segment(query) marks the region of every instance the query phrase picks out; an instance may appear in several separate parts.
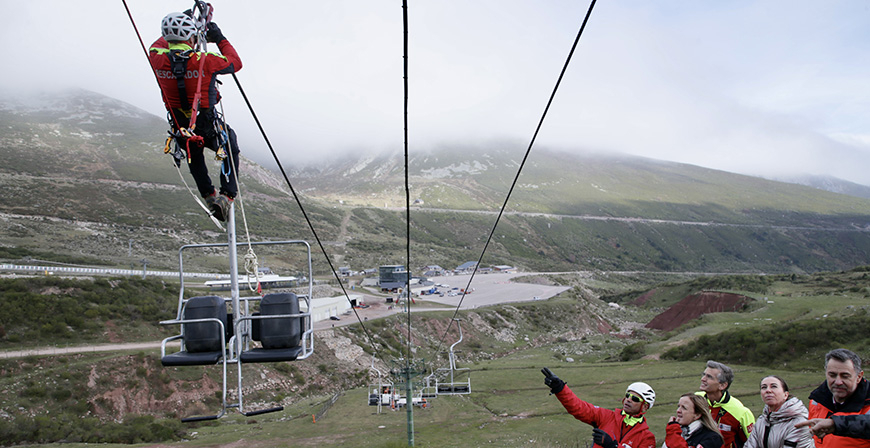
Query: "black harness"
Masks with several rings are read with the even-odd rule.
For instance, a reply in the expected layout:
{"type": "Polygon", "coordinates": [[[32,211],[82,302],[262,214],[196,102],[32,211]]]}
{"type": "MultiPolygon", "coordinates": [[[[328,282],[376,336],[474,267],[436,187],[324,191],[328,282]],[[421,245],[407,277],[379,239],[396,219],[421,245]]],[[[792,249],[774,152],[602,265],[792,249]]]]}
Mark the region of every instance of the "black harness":
{"type": "MultiPolygon", "coordinates": [[[[228,141],[228,136],[223,117],[211,108],[207,110],[199,110],[196,120],[199,131],[198,134],[210,138],[216,138],[217,148],[213,148],[217,154],[217,160],[223,160],[226,156],[225,147],[228,141]]],[[[172,73],[176,80],[181,110],[185,115],[189,115],[192,111],[188,97],[185,82],[188,63],[194,50],[170,50],[168,54],[172,73]]],[[[202,137],[190,134],[180,123],[174,123],[173,128],[177,129],[177,132],[169,131],[170,136],[164,149],[166,153],[173,152],[177,165],[183,157],[179,147],[184,145],[189,159],[189,147],[191,139],[196,140],[195,144],[203,146],[202,137]],[[170,139],[174,139],[176,143],[175,151],[170,150],[170,139]],[[179,145],[180,141],[185,143],[179,145]]],[[[169,118],[170,122],[174,121],[171,114],[169,118]]]]}
{"type": "Polygon", "coordinates": [[[185,83],[185,78],[187,71],[187,65],[190,58],[190,50],[185,51],[175,50],[171,50],[169,53],[169,58],[173,75],[176,79],[180,102],[183,110],[190,110],[191,107],[187,95],[185,83]]]}

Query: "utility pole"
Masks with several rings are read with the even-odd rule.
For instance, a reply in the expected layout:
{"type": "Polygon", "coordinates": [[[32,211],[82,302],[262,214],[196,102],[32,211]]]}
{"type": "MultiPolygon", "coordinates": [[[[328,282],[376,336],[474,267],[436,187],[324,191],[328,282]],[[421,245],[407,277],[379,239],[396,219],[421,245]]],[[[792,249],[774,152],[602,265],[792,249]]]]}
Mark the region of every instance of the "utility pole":
{"type": "Polygon", "coordinates": [[[142,263],[143,267],[143,272],[142,277],[144,280],[147,276],[147,265],[149,261],[145,258],[143,258],[140,262],[142,263]]]}
{"type": "Polygon", "coordinates": [[[414,388],[413,383],[415,377],[425,373],[425,359],[412,360],[409,358],[400,358],[393,361],[395,367],[390,370],[391,374],[405,383],[404,387],[407,424],[408,446],[414,446],[414,442],[413,399],[414,388]]]}
{"type": "Polygon", "coordinates": [[[413,389],[411,373],[410,360],[409,361],[408,366],[405,370],[406,392],[406,408],[407,422],[408,446],[414,447],[414,433],[413,410],[413,398],[412,393],[413,389]]]}

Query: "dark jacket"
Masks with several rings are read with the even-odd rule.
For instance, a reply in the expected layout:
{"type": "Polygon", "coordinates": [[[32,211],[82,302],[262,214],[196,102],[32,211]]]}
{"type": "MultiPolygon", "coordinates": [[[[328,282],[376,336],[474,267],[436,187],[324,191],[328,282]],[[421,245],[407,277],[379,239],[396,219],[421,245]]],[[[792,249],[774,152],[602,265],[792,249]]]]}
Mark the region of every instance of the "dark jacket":
{"type": "Polygon", "coordinates": [[[666,431],[665,448],[721,448],[723,443],[722,436],[702,425],[700,421],[696,421],[686,427],[682,427],[678,422],[670,422],[666,427],[666,431]]]}
{"type": "Polygon", "coordinates": [[[864,414],[859,415],[834,415],[831,417],[835,426],[834,435],[862,439],[870,439],[870,415],[864,414]]]}

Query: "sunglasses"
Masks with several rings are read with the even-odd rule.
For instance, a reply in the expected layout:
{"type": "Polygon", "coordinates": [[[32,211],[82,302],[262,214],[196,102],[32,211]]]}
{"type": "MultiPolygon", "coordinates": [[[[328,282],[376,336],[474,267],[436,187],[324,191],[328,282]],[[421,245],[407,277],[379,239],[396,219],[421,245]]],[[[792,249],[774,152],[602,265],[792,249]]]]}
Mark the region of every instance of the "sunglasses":
{"type": "Polygon", "coordinates": [[[632,400],[633,402],[638,403],[642,403],[643,401],[644,400],[640,397],[631,393],[626,392],[628,393],[625,394],[625,398],[628,398],[632,400]]]}

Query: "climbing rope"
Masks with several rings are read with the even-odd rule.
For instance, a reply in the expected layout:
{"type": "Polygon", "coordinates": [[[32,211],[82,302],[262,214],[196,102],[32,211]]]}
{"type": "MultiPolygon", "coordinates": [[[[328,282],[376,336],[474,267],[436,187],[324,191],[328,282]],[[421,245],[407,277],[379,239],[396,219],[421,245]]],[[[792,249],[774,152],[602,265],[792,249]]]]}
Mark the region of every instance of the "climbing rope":
{"type": "MultiPolygon", "coordinates": [[[[234,175],[236,180],[237,192],[235,199],[238,203],[243,222],[248,250],[244,258],[244,264],[246,276],[246,280],[249,290],[258,294],[262,294],[262,288],[260,283],[260,279],[258,258],[253,248],[244,206],[241,183],[238,174],[235,170],[235,162],[232,149],[224,152],[222,147],[216,154],[216,160],[222,160],[221,169],[221,175],[226,176],[229,180],[229,175],[234,175]],[[252,277],[256,280],[256,287],[253,286],[252,277]],[[224,165],[228,165],[228,168],[224,169],[224,165]]],[[[220,105],[220,116],[218,121],[222,124],[219,132],[223,134],[221,138],[228,148],[231,143],[226,126],[225,115],[222,102],[220,105]]]]}
{"type": "MultiPolygon", "coordinates": [[[[246,94],[236,74],[234,72],[232,76],[261,134],[275,161],[278,168],[301,212],[331,271],[347,301],[351,302],[349,294],[332,261],[326,250],[324,245],[290,181],[288,176],[284,168],[246,94]]],[[[365,325],[356,308],[350,307],[359,322],[364,333],[376,356],[383,361],[379,348],[369,330],[365,325]]]]}
{"type": "Polygon", "coordinates": [[[208,215],[211,220],[221,231],[225,231],[225,229],[218,219],[214,216],[214,212],[207,207],[198,196],[194,193],[192,189],[186,181],[180,168],[180,164],[173,162],[173,165],[176,169],[182,182],[196,202],[208,215]]]}

